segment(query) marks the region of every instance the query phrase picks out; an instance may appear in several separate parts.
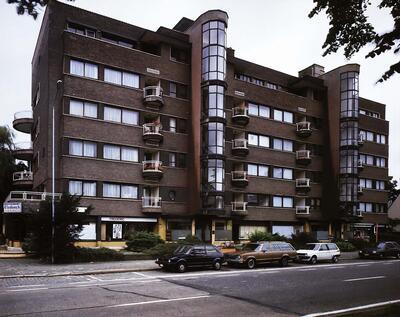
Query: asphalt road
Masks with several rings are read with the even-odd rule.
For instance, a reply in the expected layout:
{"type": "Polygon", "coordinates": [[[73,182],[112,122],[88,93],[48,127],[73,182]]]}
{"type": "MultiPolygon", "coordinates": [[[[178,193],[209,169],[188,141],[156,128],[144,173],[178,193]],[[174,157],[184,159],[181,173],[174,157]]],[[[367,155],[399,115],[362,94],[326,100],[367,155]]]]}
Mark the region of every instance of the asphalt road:
{"type": "Polygon", "coordinates": [[[347,308],[400,299],[400,260],[376,261],[358,261],[335,264],[301,265],[292,265],[286,268],[271,265],[253,270],[241,269],[224,269],[218,272],[209,270],[193,271],[181,274],[158,271],[80,276],[0,279],[0,316],[154,316],[298,316],[347,308]]]}

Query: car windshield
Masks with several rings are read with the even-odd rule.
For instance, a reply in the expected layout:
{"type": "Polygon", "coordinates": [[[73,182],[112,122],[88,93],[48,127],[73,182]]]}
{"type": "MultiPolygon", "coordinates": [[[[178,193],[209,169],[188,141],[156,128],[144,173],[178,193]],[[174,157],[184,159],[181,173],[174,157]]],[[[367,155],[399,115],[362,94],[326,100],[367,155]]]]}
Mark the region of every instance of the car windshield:
{"type": "Polygon", "coordinates": [[[377,245],[377,249],[384,249],[385,247],[385,243],[380,243],[377,245]]]}
{"type": "Polygon", "coordinates": [[[316,244],[307,244],[304,249],[307,250],[316,250],[318,249],[318,245],[316,244]]]}
{"type": "Polygon", "coordinates": [[[176,250],[175,248],[174,254],[181,254],[186,253],[191,250],[192,247],[188,245],[182,245],[184,246],[179,246],[176,250]]]}
{"type": "Polygon", "coordinates": [[[249,243],[244,245],[242,250],[245,251],[258,251],[260,249],[261,245],[256,243],[249,243]]]}

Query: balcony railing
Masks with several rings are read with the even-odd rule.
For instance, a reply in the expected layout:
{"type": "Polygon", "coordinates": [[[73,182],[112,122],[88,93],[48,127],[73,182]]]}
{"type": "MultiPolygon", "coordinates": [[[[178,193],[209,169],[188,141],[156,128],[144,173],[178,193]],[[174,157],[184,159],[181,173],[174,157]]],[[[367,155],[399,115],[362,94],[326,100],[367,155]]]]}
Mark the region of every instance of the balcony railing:
{"type": "Polygon", "coordinates": [[[310,150],[300,150],[296,151],[296,159],[299,161],[310,161],[311,159],[311,154],[310,150]]]}
{"type": "Polygon", "coordinates": [[[357,193],[359,194],[363,194],[364,187],[360,185],[358,185],[357,188],[357,193]]]}
{"type": "Polygon", "coordinates": [[[248,108],[246,107],[234,107],[233,110],[232,117],[241,116],[248,116],[248,108]]]}
{"type": "Polygon", "coordinates": [[[247,172],[245,171],[232,171],[231,173],[232,181],[246,181],[248,180],[247,176],[247,172]]]}
{"type": "Polygon", "coordinates": [[[233,201],[232,204],[232,211],[239,212],[246,212],[247,210],[247,202],[241,201],[233,201]]]}
{"type": "Polygon", "coordinates": [[[29,110],[24,111],[16,112],[14,115],[14,120],[23,119],[33,119],[33,112],[29,110]]]}
{"type": "Polygon", "coordinates": [[[162,135],[162,125],[157,123],[145,123],[147,124],[143,124],[143,135],[154,135],[152,134],[162,135]]]}
{"type": "Polygon", "coordinates": [[[310,206],[296,206],[296,215],[309,215],[310,213],[310,206]]]}
{"type": "Polygon", "coordinates": [[[232,142],[232,149],[248,149],[247,143],[247,139],[234,139],[232,142]]]}
{"type": "Polygon", "coordinates": [[[30,133],[32,129],[33,125],[33,115],[32,111],[27,110],[29,111],[23,111],[15,113],[14,115],[13,128],[17,130],[24,133],[30,133]]]}
{"type": "Polygon", "coordinates": [[[32,144],[32,142],[19,142],[14,144],[14,150],[18,151],[21,150],[31,150],[33,149],[32,144]]]}
{"type": "Polygon", "coordinates": [[[13,181],[33,181],[33,173],[30,171],[21,171],[19,172],[14,172],[13,175],[13,181]]]}
{"type": "Polygon", "coordinates": [[[142,207],[145,208],[161,208],[161,197],[157,197],[153,196],[155,197],[142,197],[142,207]]]}
{"type": "Polygon", "coordinates": [[[362,217],[362,210],[358,209],[357,209],[355,213],[355,216],[358,217],[362,217]]]}
{"type": "Polygon", "coordinates": [[[358,137],[358,144],[360,145],[364,144],[364,135],[363,134],[359,134],[358,137]]]}
{"type": "Polygon", "coordinates": [[[300,178],[296,179],[296,187],[299,188],[309,188],[310,186],[310,179],[308,178],[300,178]]]}
{"type": "Polygon", "coordinates": [[[19,142],[14,145],[13,154],[13,155],[16,159],[29,161],[32,160],[33,153],[33,149],[32,142],[19,142]]]}
{"type": "Polygon", "coordinates": [[[142,162],[143,166],[143,172],[149,171],[154,172],[163,172],[162,167],[162,163],[161,161],[153,160],[147,160],[149,161],[144,161],[142,162]]]}
{"type": "Polygon", "coordinates": [[[311,127],[311,123],[306,121],[302,122],[300,122],[296,123],[296,132],[298,136],[310,136],[312,132],[311,127]]]}
{"type": "Polygon", "coordinates": [[[158,108],[164,104],[163,97],[163,89],[159,86],[148,86],[143,88],[143,98],[145,103],[152,107],[156,107],[158,108]]]}
{"type": "MultiPolygon", "coordinates": [[[[11,191],[6,199],[6,203],[8,201],[42,201],[52,197],[52,193],[47,192],[43,192],[23,191],[11,191]]],[[[55,193],[54,195],[55,199],[60,199],[62,195],[61,193],[55,193]]]]}
{"type": "Polygon", "coordinates": [[[357,168],[361,170],[364,169],[364,164],[362,160],[358,160],[357,167],[359,167],[357,168]]]}

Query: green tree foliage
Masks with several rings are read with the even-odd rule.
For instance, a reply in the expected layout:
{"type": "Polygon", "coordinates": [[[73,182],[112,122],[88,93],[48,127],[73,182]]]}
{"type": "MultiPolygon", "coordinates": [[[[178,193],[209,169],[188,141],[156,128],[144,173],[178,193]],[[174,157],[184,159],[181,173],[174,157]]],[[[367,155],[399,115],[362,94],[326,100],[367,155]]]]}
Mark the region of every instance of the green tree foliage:
{"type": "Polygon", "coordinates": [[[400,189],[398,188],[397,187],[398,183],[397,180],[390,180],[388,183],[388,187],[389,193],[388,204],[390,208],[390,206],[396,199],[400,194],[400,189]]]}
{"type": "MultiPolygon", "coordinates": [[[[376,33],[373,25],[369,23],[366,12],[371,5],[371,0],[314,0],[315,6],[313,10],[309,13],[309,17],[311,18],[325,10],[329,20],[330,28],[322,48],[325,49],[323,56],[336,52],[340,47],[344,47],[344,54],[346,58],[350,58],[362,48],[368,44],[374,45],[374,47],[366,56],[366,58],[373,58],[377,55],[391,51],[396,54],[400,53],[400,0],[381,0],[378,9],[388,9],[393,19],[393,29],[388,32],[380,34],[376,33]]],[[[400,73],[400,61],[390,66],[377,82],[382,82],[388,79],[395,73],[400,73]]]]}
{"type": "Polygon", "coordinates": [[[286,237],[280,235],[275,233],[276,234],[272,234],[264,231],[257,231],[253,232],[248,235],[248,239],[252,242],[263,241],[285,241],[287,240],[286,237]]]}
{"type": "MultiPolygon", "coordinates": [[[[85,213],[77,212],[77,208],[79,205],[80,197],[74,196],[64,193],[59,201],[55,201],[55,237],[54,241],[55,259],[55,263],[68,262],[72,261],[75,250],[74,243],[78,240],[84,224],[86,223],[87,215],[92,209],[90,206],[85,213]]],[[[52,243],[52,204],[50,199],[41,202],[39,211],[30,213],[28,219],[28,238],[24,241],[23,248],[25,252],[33,252],[43,259],[48,259],[51,257],[52,243]]]]}
{"type": "Polygon", "coordinates": [[[150,232],[143,231],[139,231],[137,232],[133,232],[126,235],[127,243],[126,241],[127,248],[128,250],[138,252],[145,251],[143,250],[149,249],[159,244],[163,244],[164,242],[165,241],[160,238],[160,236],[154,233],[150,232]]]}
{"type": "MultiPolygon", "coordinates": [[[[25,13],[31,16],[35,19],[38,17],[39,13],[40,7],[44,7],[52,1],[56,1],[54,0],[8,0],[6,1],[10,4],[15,4],[16,6],[17,14],[20,15],[24,15],[25,13]]],[[[70,1],[75,1],[73,0],[67,0],[70,1]]]]}

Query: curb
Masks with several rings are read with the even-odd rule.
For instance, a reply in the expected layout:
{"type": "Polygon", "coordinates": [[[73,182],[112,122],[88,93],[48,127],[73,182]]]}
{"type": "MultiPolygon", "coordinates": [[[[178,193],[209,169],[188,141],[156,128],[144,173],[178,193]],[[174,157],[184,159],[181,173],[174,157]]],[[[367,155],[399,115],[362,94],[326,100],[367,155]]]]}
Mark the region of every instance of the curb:
{"type": "Polygon", "coordinates": [[[0,281],[1,279],[16,278],[24,278],[47,277],[55,277],[70,276],[93,275],[103,274],[122,273],[136,272],[149,271],[159,270],[160,268],[156,267],[154,268],[148,268],[126,269],[121,269],[99,270],[90,271],[74,272],[67,272],[43,274],[28,274],[16,275],[0,276],[0,281]]]}

